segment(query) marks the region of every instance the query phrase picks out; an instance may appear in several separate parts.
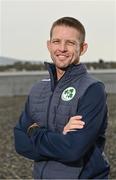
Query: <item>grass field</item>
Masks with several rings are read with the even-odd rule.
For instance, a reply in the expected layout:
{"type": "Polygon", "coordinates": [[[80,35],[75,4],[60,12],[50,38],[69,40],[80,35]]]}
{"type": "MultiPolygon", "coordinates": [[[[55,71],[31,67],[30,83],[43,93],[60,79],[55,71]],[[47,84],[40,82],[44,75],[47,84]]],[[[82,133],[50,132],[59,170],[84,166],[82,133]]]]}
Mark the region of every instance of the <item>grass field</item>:
{"type": "MultiPolygon", "coordinates": [[[[16,153],[14,149],[13,131],[13,127],[14,127],[21,111],[23,109],[24,103],[26,97],[24,96],[18,96],[14,97],[0,97],[0,179],[27,179],[32,178],[32,161],[22,157],[17,154],[16,153]]],[[[107,135],[107,139],[105,151],[108,157],[111,166],[110,179],[115,179],[116,177],[116,119],[116,94],[109,94],[108,97],[109,118],[109,119],[107,135]]]]}

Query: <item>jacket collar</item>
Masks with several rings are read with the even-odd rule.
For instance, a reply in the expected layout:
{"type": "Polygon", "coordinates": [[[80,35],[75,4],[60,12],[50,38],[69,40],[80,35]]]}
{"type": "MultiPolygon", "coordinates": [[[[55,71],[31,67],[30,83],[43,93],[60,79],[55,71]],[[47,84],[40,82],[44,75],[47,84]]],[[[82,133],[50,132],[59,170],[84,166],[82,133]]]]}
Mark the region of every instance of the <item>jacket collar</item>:
{"type": "Polygon", "coordinates": [[[63,83],[67,83],[68,81],[72,81],[74,78],[79,79],[81,75],[87,73],[87,70],[85,65],[81,63],[76,65],[73,64],[69,65],[67,69],[66,70],[66,71],[59,81],[57,81],[56,69],[54,64],[52,63],[45,62],[45,64],[49,72],[50,76],[52,89],[54,89],[57,83],[59,84],[59,85],[63,83]]]}

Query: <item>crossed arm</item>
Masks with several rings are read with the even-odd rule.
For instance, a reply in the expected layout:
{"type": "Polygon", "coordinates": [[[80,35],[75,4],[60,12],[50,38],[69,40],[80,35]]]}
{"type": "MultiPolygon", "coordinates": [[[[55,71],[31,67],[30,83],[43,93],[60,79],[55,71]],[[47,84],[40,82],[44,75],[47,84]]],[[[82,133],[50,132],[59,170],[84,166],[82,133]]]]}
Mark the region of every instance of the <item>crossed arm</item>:
{"type": "MultiPolygon", "coordinates": [[[[82,116],[78,115],[79,116],[74,116],[70,118],[67,124],[65,125],[62,133],[65,135],[69,132],[74,131],[76,131],[78,129],[82,129],[84,127],[85,123],[86,122],[82,121],[82,116]]],[[[28,135],[32,135],[30,134],[33,133],[34,129],[39,128],[39,125],[36,123],[34,123],[28,127],[27,132],[28,135]]]]}
{"type": "Polygon", "coordinates": [[[103,123],[105,114],[107,113],[106,102],[106,97],[102,86],[96,85],[92,86],[80,102],[79,107],[77,114],[81,114],[82,116],[82,117],[81,117],[77,116],[71,117],[69,121],[66,126],[65,126],[62,134],[56,133],[43,128],[37,128],[35,132],[29,137],[27,134],[27,128],[32,125],[32,121],[30,124],[30,121],[27,109],[25,111],[19,122],[15,128],[14,130],[15,138],[15,147],[17,152],[22,155],[28,158],[35,160],[43,160],[47,158],[50,159],[54,159],[63,162],[68,162],[78,160],[82,157],[84,156],[84,155],[96,140],[99,135],[99,131],[103,123]],[[85,121],[85,125],[82,121],[83,116],[84,123],[85,121]],[[73,131],[78,128],[79,130],[73,131]]]}

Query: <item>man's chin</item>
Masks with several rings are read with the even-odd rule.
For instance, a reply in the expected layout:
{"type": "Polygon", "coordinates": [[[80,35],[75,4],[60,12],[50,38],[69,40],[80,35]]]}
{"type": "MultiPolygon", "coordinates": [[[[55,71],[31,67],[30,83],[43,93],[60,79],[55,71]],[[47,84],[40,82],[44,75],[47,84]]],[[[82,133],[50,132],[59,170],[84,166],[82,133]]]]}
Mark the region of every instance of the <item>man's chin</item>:
{"type": "Polygon", "coordinates": [[[69,65],[65,66],[57,66],[57,68],[63,71],[66,71],[69,66],[69,65]]]}

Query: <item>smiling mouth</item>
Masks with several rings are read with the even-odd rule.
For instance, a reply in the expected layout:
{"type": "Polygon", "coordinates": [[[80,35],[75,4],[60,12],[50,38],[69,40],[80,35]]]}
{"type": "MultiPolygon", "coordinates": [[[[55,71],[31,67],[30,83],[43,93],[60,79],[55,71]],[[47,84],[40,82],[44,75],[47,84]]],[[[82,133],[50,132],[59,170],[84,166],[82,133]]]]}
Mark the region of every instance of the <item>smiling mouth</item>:
{"type": "Polygon", "coordinates": [[[69,56],[65,55],[58,55],[56,56],[60,59],[65,59],[69,56]]]}
{"type": "Polygon", "coordinates": [[[57,56],[62,59],[62,58],[66,58],[66,56],[60,55],[61,56],[57,56]]]}

